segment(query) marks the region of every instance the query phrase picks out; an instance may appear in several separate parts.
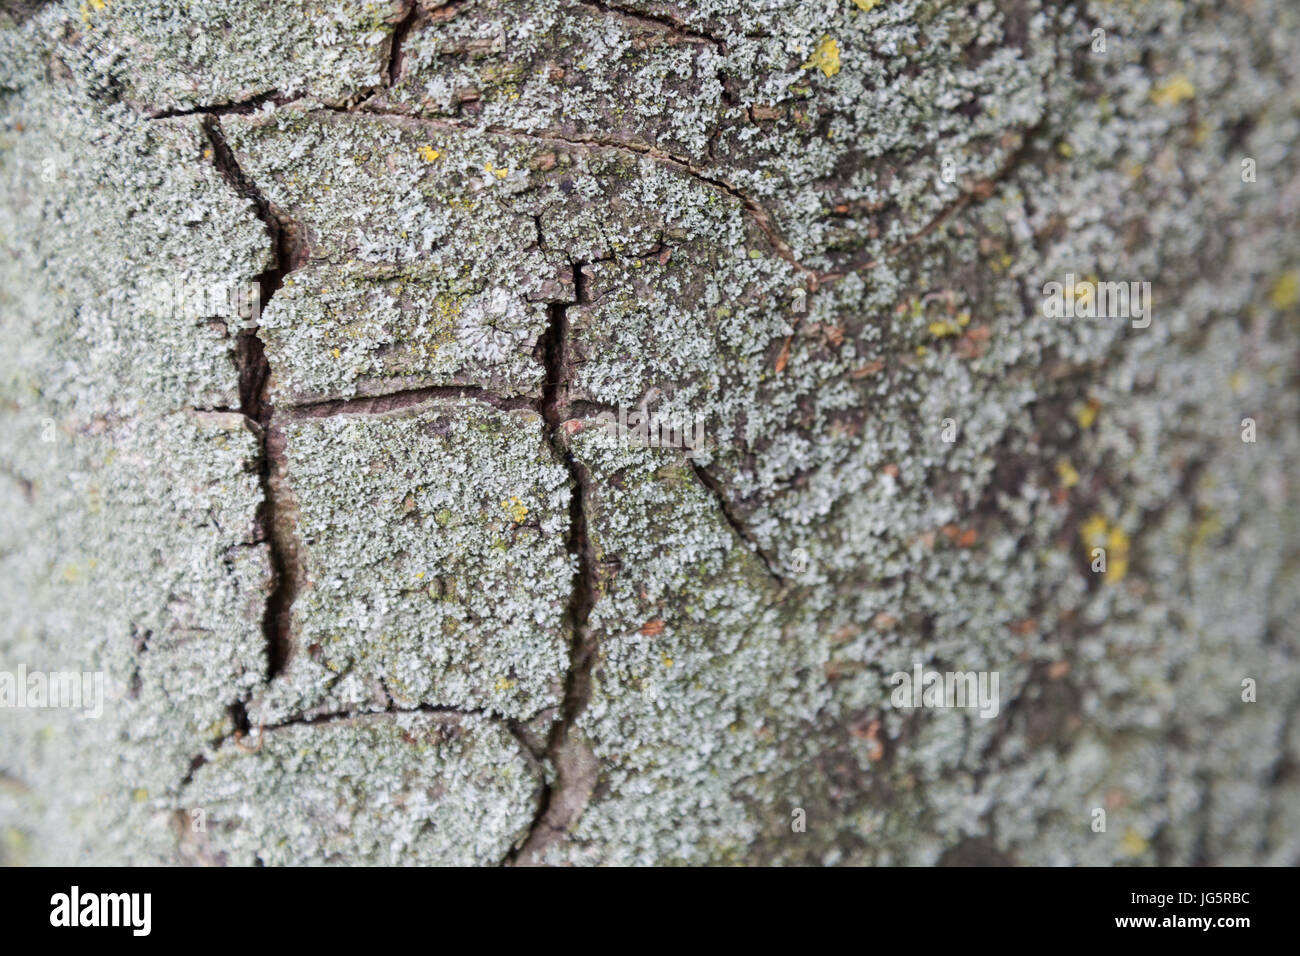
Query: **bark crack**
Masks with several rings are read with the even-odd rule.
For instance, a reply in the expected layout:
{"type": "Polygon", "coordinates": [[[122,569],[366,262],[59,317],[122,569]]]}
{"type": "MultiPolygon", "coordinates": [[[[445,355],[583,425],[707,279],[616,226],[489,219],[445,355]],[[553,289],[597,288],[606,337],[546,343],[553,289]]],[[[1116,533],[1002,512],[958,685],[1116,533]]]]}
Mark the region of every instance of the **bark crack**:
{"type": "Polygon", "coordinates": [[[483,403],[498,409],[511,411],[536,408],[536,401],[525,397],[503,397],[488,389],[475,385],[434,385],[369,396],[330,399],[287,405],[283,410],[287,416],[300,419],[329,417],[339,415],[376,415],[412,407],[436,400],[471,400],[483,403]]]}
{"type": "Polygon", "coordinates": [[[158,120],[192,116],[211,116],[231,114],[250,114],[269,104],[276,107],[284,106],[304,98],[305,94],[287,95],[277,90],[269,90],[242,100],[219,104],[211,104],[192,107],[166,110],[151,110],[146,112],[146,118],[150,120],[158,120]]]}
{"type": "Polygon", "coordinates": [[[415,24],[420,18],[421,10],[420,3],[415,0],[408,0],[390,36],[387,60],[384,75],[388,89],[395,86],[401,75],[403,52],[402,47],[415,24]]]}
{"type": "Polygon", "coordinates": [[[775,569],[774,563],[761,547],[753,534],[744,523],[739,520],[732,510],[717,479],[694,459],[690,459],[691,466],[700,483],[706,488],[715,500],[719,510],[727,524],[736,536],[762,563],[769,577],[779,586],[783,587],[786,583],[784,579],[775,569]]]}
{"type": "Polygon", "coordinates": [[[297,715],[269,724],[259,724],[256,730],[250,727],[242,704],[232,705],[231,712],[234,725],[231,730],[209,741],[206,750],[194,757],[187,772],[178,785],[178,790],[182,791],[191,784],[197,771],[210,762],[208,752],[217,752],[229,744],[244,753],[253,754],[260,752],[267,734],[297,726],[319,726],[346,722],[351,720],[409,714],[426,714],[480,717],[500,724],[507,729],[519,745],[526,759],[531,763],[536,760],[536,756],[514,723],[506,720],[486,708],[463,708],[451,706],[423,704],[407,708],[399,708],[390,704],[383,710],[349,710],[306,715],[297,715]]]}
{"type": "MultiPolygon", "coordinates": [[[[572,412],[582,418],[587,403],[570,400],[569,308],[591,301],[583,262],[570,262],[574,278],[573,299],[549,303],[549,322],[536,347],[545,375],[540,398],[504,398],[481,386],[430,386],[375,396],[309,402],[285,407],[282,414],[304,419],[345,414],[378,414],[436,399],[473,399],[506,409],[534,408],[542,417],[546,442],[570,474],[570,528],[566,548],[575,565],[572,587],[564,616],[571,642],[562,698],[542,753],[514,721],[504,722],[529,761],[549,761],[555,773],[554,782],[545,782],[533,823],[502,862],[509,866],[541,863],[547,850],[563,840],[582,814],[596,786],[599,768],[594,753],[576,730],[576,722],[589,703],[597,646],[589,622],[599,591],[597,564],[587,522],[592,490],[589,472],[571,451],[564,425],[572,412]]],[[[269,396],[271,372],[262,341],[255,328],[239,333],[236,359],[240,374],[240,411],[258,424],[262,443],[263,506],[258,522],[267,534],[274,576],[263,625],[268,647],[268,681],[283,670],[291,650],[289,613],[297,587],[296,544],[280,519],[283,444],[269,396]]],[[[367,104],[370,91],[353,106],[325,106],[329,111],[372,116],[388,121],[590,149],[609,149],[649,159],[714,188],[739,203],[776,253],[803,278],[809,290],[880,265],[883,259],[872,259],[829,270],[817,270],[802,264],[762,203],[738,187],[688,159],[645,144],[498,126],[477,127],[454,121],[417,117],[367,104]]],[[[259,279],[264,307],[290,272],[304,264],[307,249],[302,228],[273,206],[244,174],[223,137],[217,116],[224,113],[250,113],[268,103],[279,107],[290,100],[268,92],[245,102],[151,116],[202,114],[219,172],[238,193],[253,202],[273,244],[272,264],[259,279]]],[[[1040,121],[993,176],[965,190],[917,232],[888,250],[890,258],[916,244],[973,202],[986,197],[1022,163],[1040,121]]],[[[770,579],[781,588],[787,584],[749,529],[734,514],[716,477],[692,460],[692,471],[714,499],[732,534],[758,557],[770,579]]],[[[245,751],[251,736],[259,749],[264,733],[296,725],[311,726],[353,719],[365,714],[351,712],[295,717],[251,732],[242,701],[231,708],[234,729],[211,744],[217,748],[232,742],[245,751]]],[[[404,7],[391,37],[384,76],[387,88],[399,81],[402,68],[402,43],[424,14],[418,1],[404,7]]],[[[583,5],[668,29],[676,35],[724,48],[719,39],[691,31],[672,18],[660,19],[595,0],[583,5]]],[[[470,713],[500,721],[489,712],[428,705],[397,711],[391,703],[383,713],[470,713]]],[[[208,758],[198,755],[181,785],[186,785],[208,758]]],[[[546,248],[538,218],[538,246],[546,248]]]]}
{"type": "MultiPolygon", "coordinates": [[[[272,374],[256,319],[236,337],[235,357],[239,380],[239,412],[256,424],[260,443],[259,477],[263,498],[256,521],[262,538],[267,542],[273,582],[266,603],[262,627],[266,645],[268,682],[284,670],[292,651],[290,615],[298,584],[298,545],[292,530],[296,509],[288,495],[283,431],[277,425],[270,396],[272,374]]],[[[286,276],[305,262],[309,255],[304,230],[262,195],[240,167],[215,117],[206,115],[202,125],[212,147],[214,164],[225,181],[241,196],[252,202],[272,244],[270,266],[257,278],[259,289],[258,316],[282,287],[286,276]]]]}
{"type": "Polygon", "coordinates": [[[685,21],[666,12],[655,13],[627,8],[604,0],[580,0],[580,5],[606,15],[618,17],[622,19],[668,33],[681,42],[705,44],[712,46],[725,55],[726,45],[722,39],[700,30],[690,27],[685,21]]]}
{"type": "Polygon", "coordinates": [[[536,348],[545,369],[545,385],[537,408],[543,417],[546,439],[554,454],[563,462],[571,477],[570,522],[567,550],[577,565],[565,617],[570,633],[569,665],[565,678],[559,712],[548,739],[546,754],[555,770],[557,779],[546,786],[532,826],[502,862],[506,865],[533,865],[541,862],[546,850],[562,839],[584,811],[596,781],[596,760],[589,747],[575,735],[574,724],[589,702],[591,677],[598,647],[588,621],[598,595],[594,546],[589,535],[587,510],[591,489],[590,475],[565,441],[564,423],[569,410],[569,307],[589,301],[583,262],[573,262],[574,292],[572,300],[552,303],[549,307],[550,320],[536,348]]]}

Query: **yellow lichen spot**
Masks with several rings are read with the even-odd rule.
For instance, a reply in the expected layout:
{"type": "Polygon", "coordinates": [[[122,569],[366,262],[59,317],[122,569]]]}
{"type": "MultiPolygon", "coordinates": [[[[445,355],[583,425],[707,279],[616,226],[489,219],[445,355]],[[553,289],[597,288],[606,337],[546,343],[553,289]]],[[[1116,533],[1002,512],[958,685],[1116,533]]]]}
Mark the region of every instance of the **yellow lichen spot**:
{"type": "Polygon", "coordinates": [[[141,788],[136,788],[132,795],[135,802],[140,803],[145,802],[149,796],[147,789],[141,788]]]}
{"type": "Polygon", "coordinates": [[[822,38],[811,57],[802,65],[802,69],[816,68],[821,70],[828,79],[840,71],[840,55],[838,42],[828,35],[822,38]]]}
{"type": "Polygon", "coordinates": [[[853,3],[861,10],[865,12],[869,12],[877,6],[878,6],[881,0],[853,0],[853,3]]]}
{"type": "Polygon", "coordinates": [[[1300,302],[1300,271],[1291,270],[1278,278],[1270,292],[1270,304],[1275,308],[1281,310],[1288,309],[1300,302]]]}
{"type": "Polygon", "coordinates": [[[501,501],[500,504],[508,513],[516,525],[522,523],[528,514],[528,508],[524,506],[518,497],[512,496],[510,499],[501,501]]]}
{"type": "Polygon", "coordinates": [[[422,159],[427,162],[432,162],[441,157],[441,152],[427,144],[419,147],[418,152],[422,159]]]}
{"type": "Polygon", "coordinates": [[[915,354],[919,357],[926,355],[928,350],[926,346],[922,345],[918,345],[915,350],[915,354]]]}
{"type": "Polygon", "coordinates": [[[662,656],[662,661],[665,667],[670,668],[674,665],[674,660],[666,655],[662,656]]]}
{"type": "Polygon", "coordinates": [[[1091,428],[1097,417],[1101,402],[1094,398],[1089,398],[1086,403],[1078,404],[1074,410],[1074,417],[1080,428],[1085,429],[1091,428]]]}
{"type": "Polygon", "coordinates": [[[483,164],[486,171],[500,180],[505,178],[509,172],[508,168],[495,168],[491,162],[483,164]]]}
{"type": "Polygon", "coordinates": [[[517,681],[503,677],[497,679],[495,685],[495,689],[499,691],[504,691],[512,689],[517,683],[517,681]]]}
{"type": "Polygon", "coordinates": [[[950,321],[936,321],[929,323],[928,328],[931,335],[937,338],[941,338],[960,334],[959,326],[954,322],[950,321]]]}
{"type": "Polygon", "coordinates": [[[1193,97],[1195,93],[1194,86],[1185,74],[1179,73],[1163,84],[1153,89],[1150,95],[1152,101],[1158,105],[1165,106],[1173,106],[1193,97]]]}
{"type": "Polygon", "coordinates": [[[957,317],[957,323],[960,327],[964,328],[970,324],[971,316],[969,312],[960,312],[957,317]]]}
{"type": "Polygon", "coordinates": [[[1106,538],[1107,560],[1106,581],[1116,583],[1122,580],[1127,575],[1130,540],[1126,532],[1119,528],[1115,528],[1110,531],[1106,538]]]}
{"type": "Polygon", "coordinates": [[[341,357],[341,352],[339,348],[335,347],[331,351],[332,356],[337,359],[341,357]]]}
{"type": "Polygon", "coordinates": [[[1057,145],[1058,153],[1063,157],[1068,159],[1072,157],[1074,153],[1072,146],[1067,142],[1062,141],[1057,145]]]}
{"type": "Polygon", "coordinates": [[[1246,379],[1242,372],[1238,371],[1234,371],[1229,375],[1228,382],[1229,386],[1234,393],[1238,393],[1242,391],[1246,383],[1246,379]]]}
{"type": "Polygon", "coordinates": [[[1063,486],[1068,489],[1075,487],[1078,483],[1080,479],[1080,475],[1069,460],[1065,459],[1061,459],[1056,464],[1056,472],[1063,486]]]}
{"type": "Polygon", "coordinates": [[[1112,528],[1106,518],[1099,514],[1094,514],[1080,526],[1080,537],[1090,559],[1095,548],[1103,548],[1106,552],[1106,564],[1105,579],[1112,584],[1123,580],[1127,573],[1130,548],[1130,539],[1126,532],[1118,527],[1112,528]]]}
{"type": "Polygon", "coordinates": [[[1105,547],[1108,531],[1108,523],[1104,516],[1095,514],[1083,522],[1080,528],[1080,536],[1086,548],[1105,547]]]}
{"type": "Polygon", "coordinates": [[[425,575],[426,574],[422,571],[416,573],[416,578],[419,579],[423,579],[425,575]]]}
{"type": "Polygon", "coordinates": [[[1126,856],[1133,857],[1140,856],[1145,853],[1148,847],[1148,842],[1130,826],[1125,832],[1120,843],[1120,849],[1126,856]]]}

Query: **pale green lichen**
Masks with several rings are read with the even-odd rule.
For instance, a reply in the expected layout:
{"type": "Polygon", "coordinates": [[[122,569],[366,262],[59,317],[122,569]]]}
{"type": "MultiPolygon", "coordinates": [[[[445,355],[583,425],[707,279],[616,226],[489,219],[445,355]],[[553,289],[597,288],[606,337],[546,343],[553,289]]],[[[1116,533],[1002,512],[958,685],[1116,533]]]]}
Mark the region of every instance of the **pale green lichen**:
{"type": "Polygon", "coordinates": [[[389,88],[390,7],[215,4],[186,22],[147,4],[116,3],[88,18],[56,4],[0,30],[3,552],[4,661],[104,668],[116,693],[102,720],[74,723],[53,712],[4,713],[0,746],[0,855],[35,862],[207,859],[237,862],[499,862],[526,837],[557,769],[542,754],[567,678],[582,666],[569,644],[582,561],[570,553],[576,478],[591,551],[592,686],[571,732],[599,761],[589,801],[545,859],[581,862],[1296,862],[1295,736],[1296,466],[1294,231],[1296,82],[1282,41],[1300,31],[1295,11],[1280,1],[1228,12],[1205,3],[959,6],[916,0],[818,9],[701,0],[675,25],[582,4],[484,1],[415,21],[389,88]],[[305,585],[294,596],[289,666],[269,680],[263,614],[275,583],[258,472],[267,437],[242,419],[234,324],[160,313],[144,295],[160,279],[252,283],[274,263],[264,223],[218,172],[198,117],[143,117],[249,100],[262,109],[213,117],[249,182],[299,230],[307,253],[275,294],[262,325],[305,585]],[[919,663],[1002,673],[1000,717],[890,709],[885,677],[919,663]],[[1043,320],[1042,284],[1069,274],[1153,281],[1154,323],[1043,320]],[[693,465],[678,450],[623,447],[593,426],[596,411],[621,404],[704,418],[705,446],[693,465]],[[1127,574],[1093,578],[1081,553],[1079,525],[1096,513],[1126,535],[1127,574]],[[557,309],[568,326],[564,440],[553,441],[540,414],[557,309]],[[472,393],[415,395],[393,410],[295,405],[454,385],[472,393]],[[836,43],[839,71],[802,68],[828,36],[836,43]],[[202,839],[176,822],[202,807],[210,813],[202,839]],[[1112,40],[1103,58],[1087,48],[1097,24],[1112,40]],[[1245,416],[1259,419],[1259,443],[1239,440],[1245,416]],[[1087,828],[1096,806],[1111,814],[1106,834],[1087,828]],[[1259,680],[1258,703],[1240,701],[1244,677],[1259,680]],[[808,832],[791,832],[793,808],[807,810],[808,832]]]}

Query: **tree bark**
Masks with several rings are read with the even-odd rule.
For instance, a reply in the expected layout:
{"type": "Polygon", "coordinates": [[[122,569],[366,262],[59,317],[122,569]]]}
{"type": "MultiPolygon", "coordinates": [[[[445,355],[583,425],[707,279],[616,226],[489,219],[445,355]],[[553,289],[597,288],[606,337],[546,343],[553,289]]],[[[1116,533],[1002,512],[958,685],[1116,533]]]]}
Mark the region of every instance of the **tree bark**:
{"type": "Polygon", "coordinates": [[[0,495],[0,603],[13,610],[0,641],[0,863],[1294,864],[1300,861],[1297,466],[1300,462],[1300,164],[1295,157],[1300,11],[1284,0],[960,4],[941,0],[828,0],[816,3],[488,0],[332,4],[222,0],[177,16],[160,0],[97,0],[79,7],[8,3],[0,15],[0,495]],[[80,703],[56,700],[57,675],[88,675],[80,703]],[[50,678],[43,703],[28,693],[33,674],[50,678]]]}

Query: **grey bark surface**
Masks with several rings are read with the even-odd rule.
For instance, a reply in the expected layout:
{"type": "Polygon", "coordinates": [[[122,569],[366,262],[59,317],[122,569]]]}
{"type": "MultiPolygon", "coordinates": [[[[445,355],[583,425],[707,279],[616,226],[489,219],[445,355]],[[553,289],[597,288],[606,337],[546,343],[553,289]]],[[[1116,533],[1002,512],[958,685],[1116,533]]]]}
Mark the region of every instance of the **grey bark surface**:
{"type": "Polygon", "coordinates": [[[943,0],[378,2],[92,0],[0,9],[0,669],[103,673],[108,692],[101,717],[42,707],[0,708],[0,863],[715,863],[1299,863],[1300,543],[1300,160],[1300,10],[1286,0],[951,3],[943,0]],[[915,669],[998,673],[998,711],[894,705],[891,676],[915,669]],[[1045,315],[1046,284],[1150,282],[1150,323],[1045,315]],[[623,408],[703,425],[696,451],[624,441],[601,425],[623,408]],[[261,315],[246,324],[214,290],[258,290],[261,315]]]}

